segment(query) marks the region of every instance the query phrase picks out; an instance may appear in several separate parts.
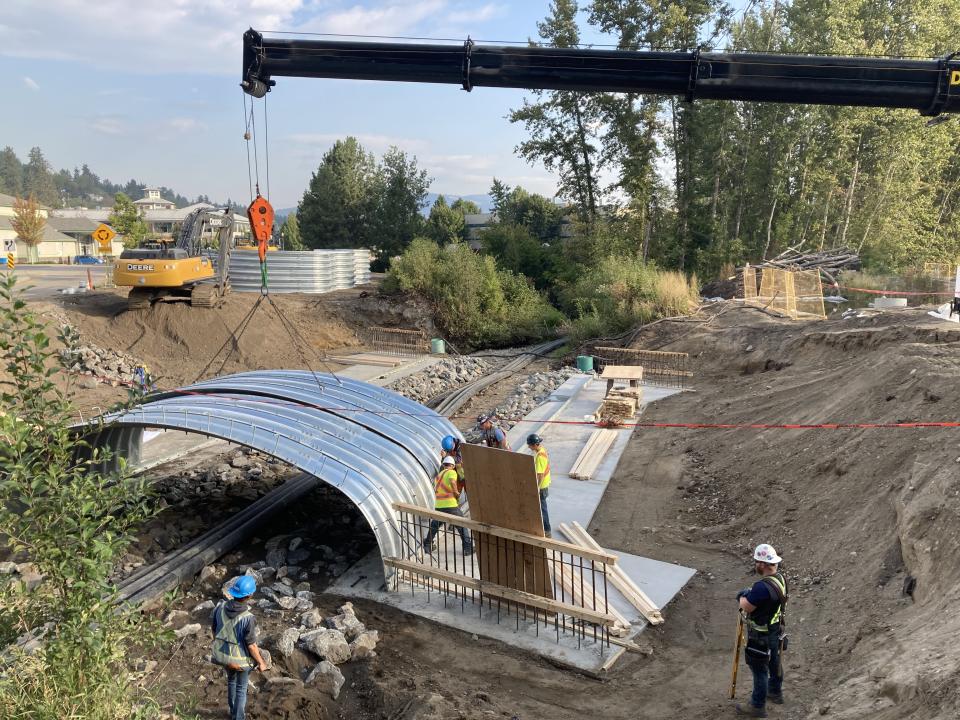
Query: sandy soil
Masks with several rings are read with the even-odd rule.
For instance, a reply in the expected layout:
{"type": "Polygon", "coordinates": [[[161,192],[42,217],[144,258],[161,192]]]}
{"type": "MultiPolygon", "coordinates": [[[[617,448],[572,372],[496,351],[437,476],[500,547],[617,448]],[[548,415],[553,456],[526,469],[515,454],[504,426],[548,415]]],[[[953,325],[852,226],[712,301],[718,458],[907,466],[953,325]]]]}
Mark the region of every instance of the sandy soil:
{"type": "MultiPolygon", "coordinates": [[[[960,587],[960,567],[953,560],[960,548],[960,485],[957,480],[960,440],[956,429],[710,430],[640,429],[629,444],[590,528],[603,544],[700,570],[693,580],[665,610],[666,624],[642,634],[653,654],[625,656],[603,680],[587,677],[510,648],[374,605],[359,605],[360,618],[383,635],[377,658],[367,664],[343,667],[348,680],[338,703],[297,690],[263,688],[251,697],[250,718],[491,718],[579,720],[588,715],[609,718],[723,718],[732,716],[728,690],[737,590],[751,582],[749,553],[757,542],[771,542],[782,553],[793,590],[788,612],[791,651],[786,660],[786,706],[771,708],[772,718],[954,718],[960,715],[960,652],[951,641],[960,623],[952,609],[960,587]]],[[[953,421],[960,415],[960,329],[912,311],[809,323],[778,320],[757,311],[724,304],[697,321],[661,323],[641,334],[634,346],[690,352],[694,360],[694,390],[650,406],[642,420],[660,422],[789,423],[953,421]]],[[[165,368],[173,378],[189,380],[250,308],[238,299],[221,320],[176,319],[177,311],[162,309],[153,324],[140,328],[137,319],[111,315],[107,299],[102,311],[66,307],[66,312],[99,343],[111,335],[125,349],[165,368]]],[[[196,678],[212,676],[198,645],[169,664],[176,670],[163,680],[172,693],[213,717],[223,692],[219,681],[200,686],[196,678]]],[[[239,346],[237,367],[296,366],[296,350],[278,347],[276,330],[259,329],[239,346]]],[[[317,345],[349,340],[346,323],[321,306],[286,305],[298,326],[317,345]]],[[[309,505],[311,515],[291,519],[310,541],[349,544],[355,539],[331,532],[322,503],[309,505]]],[[[741,666],[740,699],[747,695],[750,674],[741,666]]],[[[322,594],[317,604],[330,612],[339,600],[322,594]]],[[[236,562],[260,558],[253,543],[236,562]]],[[[473,405],[493,405],[504,386],[473,405]]]]}

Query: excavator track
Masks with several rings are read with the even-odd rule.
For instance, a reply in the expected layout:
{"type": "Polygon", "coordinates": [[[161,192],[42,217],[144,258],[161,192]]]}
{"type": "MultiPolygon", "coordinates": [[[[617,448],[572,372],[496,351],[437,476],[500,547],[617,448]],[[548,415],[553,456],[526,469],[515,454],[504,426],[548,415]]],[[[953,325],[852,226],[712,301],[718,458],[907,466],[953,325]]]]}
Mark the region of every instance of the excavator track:
{"type": "Polygon", "coordinates": [[[149,309],[152,302],[155,298],[156,293],[152,290],[134,287],[129,290],[127,301],[127,306],[128,310],[140,310],[149,309]]]}
{"type": "Polygon", "coordinates": [[[192,288],[190,298],[190,302],[192,306],[197,307],[214,308],[218,306],[222,300],[217,285],[210,283],[199,283],[192,288]]]}

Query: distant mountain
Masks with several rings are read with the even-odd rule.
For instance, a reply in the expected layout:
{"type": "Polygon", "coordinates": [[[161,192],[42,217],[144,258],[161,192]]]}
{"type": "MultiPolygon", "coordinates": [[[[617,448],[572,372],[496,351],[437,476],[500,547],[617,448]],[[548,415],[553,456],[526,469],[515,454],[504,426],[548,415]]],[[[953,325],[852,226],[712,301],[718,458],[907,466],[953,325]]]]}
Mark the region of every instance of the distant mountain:
{"type": "Polygon", "coordinates": [[[274,213],[275,217],[277,223],[281,223],[285,220],[287,216],[297,211],[297,207],[288,207],[290,208],[275,209],[274,213]]]}

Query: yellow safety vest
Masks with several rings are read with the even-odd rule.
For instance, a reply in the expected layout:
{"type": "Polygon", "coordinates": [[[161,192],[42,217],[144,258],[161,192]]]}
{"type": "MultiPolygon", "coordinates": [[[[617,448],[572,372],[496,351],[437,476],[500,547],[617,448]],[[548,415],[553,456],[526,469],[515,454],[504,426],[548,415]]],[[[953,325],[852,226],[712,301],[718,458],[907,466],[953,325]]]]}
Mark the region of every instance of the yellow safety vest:
{"type": "Polygon", "coordinates": [[[455,508],[459,506],[459,477],[456,469],[445,469],[440,471],[435,480],[435,509],[455,508]]]}
{"type": "Polygon", "coordinates": [[[548,488],[551,483],[551,478],[549,460],[546,450],[541,447],[536,453],[535,464],[535,470],[538,475],[542,473],[543,477],[538,484],[538,489],[542,490],[548,488]]]}
{"type": "Polygon", "coordinates": [[[245,669],[254,667],[253,658],[245,652],[238,639],[236,630],[241,621],[252,614],[247,610],[231,618],[227,618],[225,610],[225,603],[221,603],[216,610],[220,628],[214,639],[212,649],[212,659],[214,663],[224,666],[235,665],[245,669]]]}
{"type": "Polygon", "coordinates": [[[770,576],[765,576],[762,581],[769,585],[768,580],[775,585],[783,599],[779,602],[776,610],[767,623],[758,623],[750,618],[747,619],[748,625],[754,631],[760,633],[768,633],[771,625],[781,623],[784,608],[787,598],[787,590],[786,581],[780,573],[770,576]]]}

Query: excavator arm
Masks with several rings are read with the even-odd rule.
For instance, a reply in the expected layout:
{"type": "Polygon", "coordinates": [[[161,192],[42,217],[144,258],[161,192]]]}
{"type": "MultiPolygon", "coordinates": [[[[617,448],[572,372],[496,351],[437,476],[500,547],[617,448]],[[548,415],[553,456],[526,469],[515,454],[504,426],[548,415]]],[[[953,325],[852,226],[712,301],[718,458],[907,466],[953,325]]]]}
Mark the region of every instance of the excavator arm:
{"type": "Polygon", "coordinates": [[[310,77],[453,84],[469,91],[476,87],[490,87],[679,95],[689,100],[714,99],[783,103],[909,108],[929,116],[960,112],[960,59],[953,54],[933,59],[710,52],[670,52],[478,45],[468,39],[463,45],[395,43],[266,38],[251,28],[244,35],[242,88],[254,97],[263,97],[275,84],[274,77],[310,77]]]}

